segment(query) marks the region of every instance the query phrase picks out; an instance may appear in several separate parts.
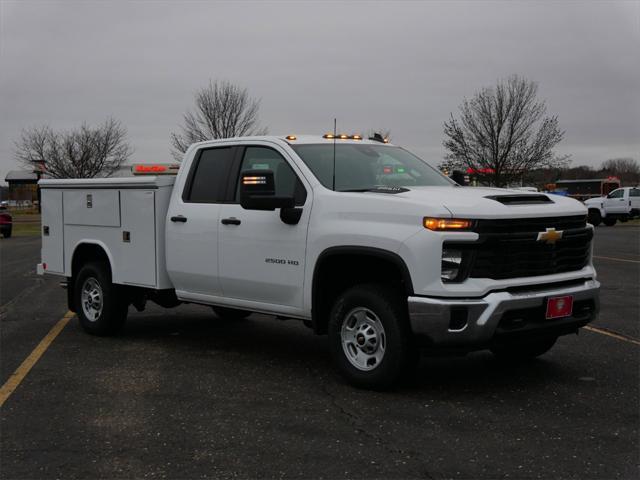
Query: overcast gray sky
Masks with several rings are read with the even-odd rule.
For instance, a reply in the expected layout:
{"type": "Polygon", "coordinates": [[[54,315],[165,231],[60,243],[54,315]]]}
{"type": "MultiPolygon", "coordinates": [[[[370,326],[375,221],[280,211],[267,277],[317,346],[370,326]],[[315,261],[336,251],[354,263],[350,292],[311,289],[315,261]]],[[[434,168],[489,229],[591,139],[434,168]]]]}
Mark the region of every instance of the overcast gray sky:
{"type": "Polygon", "coordinates": [[[95,125],[110,115],[122,121],[135,152],[130,161],[171,162],[169,135],[179,127],[184,111],[192,105],[193,93],[211,79],[227,79],[249,89],[252,95],[261,99],[260,121],[274,134],[324,133],[332,128],[333,117],[337,117],[340,131],[353,132],[376,128],[391,129],[394,140],[436,165],[444,157],[442,125],[464,97],[514,72],[539,82],[539,96],[547,101],[548,112],[557,115],[566,135],[557,153],[573,155],[573,164],[599,165],[604,159],[625,156],[640,158],[640,2],[382,2],[378,3],[224,2],[0,1],[0,183],[8,171],[16,168],[13,143],[23,127],[46,124],[56,129],[73,128],[84,121],[95,125]]]}

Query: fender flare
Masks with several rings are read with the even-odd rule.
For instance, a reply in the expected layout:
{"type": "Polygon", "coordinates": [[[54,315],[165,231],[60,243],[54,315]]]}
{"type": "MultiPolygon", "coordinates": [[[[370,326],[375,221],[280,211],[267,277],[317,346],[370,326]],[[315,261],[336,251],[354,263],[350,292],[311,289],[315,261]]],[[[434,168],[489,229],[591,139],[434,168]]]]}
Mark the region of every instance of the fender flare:
{"type": "Polygon", "coordinates": [[[317,318],[316,314],[319,310],[318,306],[319,298],[319,290],[317,287],[318,282],[319,268],[327,258],[336,256],[349,255],[372,256],[389,262],[396,266],[399,270],[405,287],[405,293],[409,296],[414,295],[413,285],[410,272],[403,258],[397,253],[387,250],[374,247],[352,245],[354,246],[339,246],[329,247],[322,251],[316,260],[312,277],[311,293],[312,299],[311,305],[312,321],[314,331],[317,331],[317,318]]]}
{"type": "Polygon", "coordinates": [[[73,269],[73,260],[79,248],[84,245],[93,245],[97,246],[101,248],[105,254],[109,262],[109,266],[111,271],[112,277],[114,273],[114,261],[110,251],[106,245],[101,241],[93,239],[82,239],[77,242],[74,246],[70,257],[69,264],[69,276],[73,275],[72,267],[73,269]]]}

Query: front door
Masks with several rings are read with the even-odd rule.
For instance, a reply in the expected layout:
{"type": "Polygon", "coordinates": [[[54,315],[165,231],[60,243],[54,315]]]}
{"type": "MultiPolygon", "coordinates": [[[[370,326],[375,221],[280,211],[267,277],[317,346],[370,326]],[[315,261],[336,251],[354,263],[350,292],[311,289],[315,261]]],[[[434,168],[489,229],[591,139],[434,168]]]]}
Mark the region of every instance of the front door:
{"type": "Polygon", "coordinates": [[[225,297],[302,309],[307,231],[311,207],[311,195],[307,195],[305,187],[299,176],[285,158],[286,152],[274,148],[254,145],[244,147],[238,174],[233,176],[231,185],[235,192],[235,203],[222,205],[220,212],[220,255],[219,268],[221,288],[225,297]],[[280,218],[280,210],[269,211],[245,210],[239,204],[239,176],[244,170],[268,169],[273,171],[277,196],[296,196],[296,206],[303,209],[299,223],[295,225],[285,224],[280,218]]]}
{"type": "Polygon", "coordinates": [[[605,198],[604,202],[605,212],[608,214],[619,214],[627,212],[628,200],[624,198],[624,189],[621,188],[613,191],[605,198]]]}

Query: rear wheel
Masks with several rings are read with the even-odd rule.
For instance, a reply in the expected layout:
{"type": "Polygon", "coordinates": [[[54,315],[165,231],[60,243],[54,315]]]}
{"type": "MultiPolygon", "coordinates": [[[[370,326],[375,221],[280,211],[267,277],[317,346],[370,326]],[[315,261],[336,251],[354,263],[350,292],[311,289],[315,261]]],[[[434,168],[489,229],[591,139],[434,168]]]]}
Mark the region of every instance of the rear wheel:
{"type": "Polygon", "coordinates": [[[557,337],[549,337],[540,339],[525,341],[515,341],[498,345],[491,348],[491,352],[497,357],[502,360],[513,361],[522,361],[532,359],[541,355],[549,351],[557,341],[557,337]]]}
{"type": "Polygon", "coordinates": [[[348,290],[337,299],[330,314],[328,333],[332,358],[338,369],[349,382],[357,387],[375,389],[387,389],[417,364],[418,354],[411,342],[411,337],[404,300],[391,286],[371,284],[356,286],[348,290]]]}
{"type": "Polygon", "coordinates": [[[77,315],[83,329],[90,334],[103,336],[116,334],[122,327],[127,317],[128,304],[122,300],[122,296],[119,291],[119,287],[111,282],[111,275],[109,267],[101,262],[90,262],[81,268],[74,283],[74,297],[77,315]]]}
{"type": "Polygon", "coordinates": [[[588,222],[594,226],[594,227],[599,225],[602,221],[602,218],[599,210],[594,209],[590,209],[588,212],[588,222]]]}
{"type": "Polygon", "coordinates": [[[215,306],[217,307],[212,307],[212,309],[217,316],[222,319],[235,320],[241,320],[247,318],[252,312],[244,310],[230,308],[224,307],[219,307],[215,306]]]}
{"type": "Polygon", "coordinates": [[[615,218],[608,217],[603,219],[603,223],[607,226],[614,226],[616,223],[616,218],[615,218]]]}

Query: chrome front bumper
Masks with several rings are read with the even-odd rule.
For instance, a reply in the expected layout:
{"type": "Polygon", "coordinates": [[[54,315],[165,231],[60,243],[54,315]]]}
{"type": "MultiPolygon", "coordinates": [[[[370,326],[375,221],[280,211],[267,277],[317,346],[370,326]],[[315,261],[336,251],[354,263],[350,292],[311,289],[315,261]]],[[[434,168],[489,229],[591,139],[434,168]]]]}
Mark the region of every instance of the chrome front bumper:
{"type": "Polygon", "coordinates": [[[582,283],[563,287],[535,288],[514,292],[502,291],[490,293],[484,297],[471,299],[455,298],[409,297],[408,302],[409,317],[413,333],[431,346],[470,347],[488,345],[495,341],[497,337],[512,335],[534,335],[541,332],[552,334],[561,334],[573,331],[594,319],[599,309],[599,282],[589,278],[582,283]],[[574,316],[553,320],[545,320],[544,309],[548,298],[572,294],[574,305],[574,316]]]}

